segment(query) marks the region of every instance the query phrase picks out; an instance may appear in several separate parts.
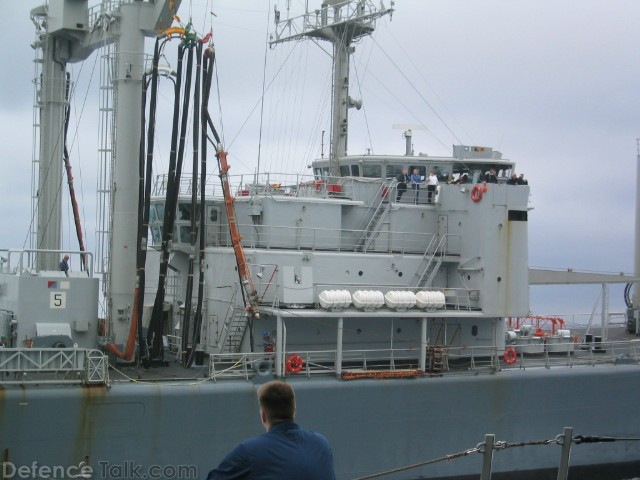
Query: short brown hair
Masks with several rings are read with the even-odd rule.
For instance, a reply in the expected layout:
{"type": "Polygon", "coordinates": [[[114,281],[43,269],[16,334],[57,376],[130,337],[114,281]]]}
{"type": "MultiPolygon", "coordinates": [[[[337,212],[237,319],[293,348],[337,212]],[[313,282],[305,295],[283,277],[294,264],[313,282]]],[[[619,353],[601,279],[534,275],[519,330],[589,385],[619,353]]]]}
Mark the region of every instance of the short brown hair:
{"type": "Polygon", "coordinates": [[[293,420],[295,415],[295,395],[292,387],[288,384],[284,382],[275,380],[268,382],[261,386],[258,392],[258,398],[259,404],[269,422],[273,424],[283,421],[293,420]]]}

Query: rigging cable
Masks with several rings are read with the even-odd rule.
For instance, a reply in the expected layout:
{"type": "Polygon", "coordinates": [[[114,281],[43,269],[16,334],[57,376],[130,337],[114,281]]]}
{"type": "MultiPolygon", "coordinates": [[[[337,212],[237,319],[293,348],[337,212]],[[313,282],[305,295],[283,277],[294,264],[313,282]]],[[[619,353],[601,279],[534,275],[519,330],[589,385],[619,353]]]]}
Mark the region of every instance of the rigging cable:
{"type": "MultiPolygon", "coordinates": [[[[262,90],[262,94],[260,100],[260,115],[259,138],[258,143],[257,166],[257,172],[260,173],[260,165],[262,146],[263,123],[264,117],[264,99],[265,95],[266,75],[266,71],[268,50],[268,46],[269,42],[265,42],[264,58],[263,67],[262,90]]],[[[268,5],[267,12],[270,12],[271,8],[271,1],[269,0],[268,5]]],[[[267,25],[268,25],[270,16],[267,13],[267,25]]],[[[267,28],[267,38],[268,36],[268,26],[267,28]]]]}
{"type": "MultiPolygon", "coordinates": [[[[381,46],[376,43],[376,45],[380,50],[387,58],[419,96],[443,125],[451,134],[455,140],[461,144],[463,143],[435,109],[424,96],[416,87],[410,80],[406,75],[398,66],[390,56],[381,46]]],[[[438,141],[442,144],[444,142],[438,141]]]]}
{"type": "MultiPolygon", "coordinates": [[[[72,170],[69,152],[67,145],[67,139],[70,116],[70,104],[67,102],[65,109],[63,155],[63,159],[66,172],[70,198],[74,220],[75,229],[79,247],[79,250],[82,252],[80,256],[81,264],[81,268],[85,270],[88,276],[89,271],[86,264],[86,254],[78,205],[74,186],[72,170]]],[[[70,76],[71,74],[67,73],[67,98],[69,94],[70,76]]]]}

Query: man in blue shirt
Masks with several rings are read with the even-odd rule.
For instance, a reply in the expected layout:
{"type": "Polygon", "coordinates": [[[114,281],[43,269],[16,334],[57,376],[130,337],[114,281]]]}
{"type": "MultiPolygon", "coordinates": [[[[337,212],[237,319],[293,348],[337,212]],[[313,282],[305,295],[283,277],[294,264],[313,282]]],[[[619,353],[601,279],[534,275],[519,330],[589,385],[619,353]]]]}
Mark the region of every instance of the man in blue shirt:
{"type": "Polygon", "coordinates": [[[67,277],[69,276],[69,264],[68,266],[69,255],[64,255],[64,256],[59,266],[60,271],[64,272],[67,277]]]}
{"type": "Polygon", "coordinates": [[[267,433],[244,441],[237,446],[225,457],[217,468],[209,472],[207,480],[247,479],[256,480],[335,480],[332,451],[327,440],[322,434],[303,429],[294,423],[295,409],[295,395],[291,386],[281,381],[272,381],[265,384],[259,389],[258,396],[260,408],[260,416],[267,433]]]}

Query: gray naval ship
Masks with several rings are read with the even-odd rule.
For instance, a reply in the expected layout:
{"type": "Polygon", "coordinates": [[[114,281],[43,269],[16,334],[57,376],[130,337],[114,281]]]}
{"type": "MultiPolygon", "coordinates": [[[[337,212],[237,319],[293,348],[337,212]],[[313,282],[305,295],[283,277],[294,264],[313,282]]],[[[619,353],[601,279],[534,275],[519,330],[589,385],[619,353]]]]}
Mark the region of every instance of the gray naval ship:
{"type": "MultiPolygon", "coordinates": [[[[36,28],[36,91],[37,237],[33,249],[3,249],[0,279],[0,440],[5,478],[202,478],[239,440],[261,433],[255,388],[270,378],[291,382],[297,391],[299,423],[324,433],[332,443],[338,479],[368,478],[385,471],[383,478],[477,478],[487,449],[485,434],[494,434],[499,447],[493,457],[493,478],[556,478],[561,451],[571,442],[570,478],[617,478],[640,471],[639,425],[633,418],[640,386],[637,342],[578,337],[568,330],[520,320],[529,314],[529,284],[634,282],[637,277],[532,271],[528,265],[529,186],[511,178],[516,164],[489,147],[455,145],[450,158],[413,154],[409,129],[404,154],[347,156],[348,110],[360,104],[349,95],[349,60],[355,41],[372,33],[377,19],[394,11],[369,1],[327,1],[298,17],[284,17],[276,8],[273,44],[306,38],[332,44],[334,61],[330,154],[313,162],[312,176],[262,172],[233,178],[208,106],[215,52],[208,37],[174,21],[181,1],[106,1],[90,9],[87,0],[51,0],[31,13],[36,28]],[[69,156],[64,143],[71,87],[66,65],[83,60],[100,48],[104,59],[101,113],[105,134],[98,151],[103,167],[98,189],[104,238],[95,255],[86,251],[81,234],[77,251],[61,249],[59,185],[69,156]],[[152,170],[159,79],[176,87],[169,172],[152,170]],[[173,73],[160,64],[170,45],[177,46],[178,69],[173,73]],[[69,273],[58,264],[65,254],[85,269],[69,273]],[[154,53],[145,55],[145,37],[155,37],[154,53]],[[107,309],[103,319],[96,311],[101,294],[107,309]],[[576,436],[560,437],[564,427],[571,427],[576,436]],[[184,146],[187,129],[196,148],[184,146]],[[181,172],[187,159],[193,159],[189,174],[181,172]],[[400,176],[406,169],[418,186],[400,176]]],[[[630,302],[630,331],[638,316],[630,302]]]]}

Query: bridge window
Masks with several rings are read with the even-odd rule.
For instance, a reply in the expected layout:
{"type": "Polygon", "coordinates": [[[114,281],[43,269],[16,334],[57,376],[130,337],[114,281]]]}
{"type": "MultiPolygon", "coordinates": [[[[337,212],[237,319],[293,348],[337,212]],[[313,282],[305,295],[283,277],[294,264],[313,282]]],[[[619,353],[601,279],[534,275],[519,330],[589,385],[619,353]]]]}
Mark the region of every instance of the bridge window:
{"type": "Polygon", "coordinates": [[[366,164],[364,165],[363,166],[363,177],[376,178],[381,178],[381,171],[382,173],[381,165],[370,165],[366,164]]]}
{"type": "Polygon", "coordinates": [[[386,168],[386,178],[395,178],[398,174],[402,173],[402,169],[403,169],[402,165],[387,165],[386,168]]]}

